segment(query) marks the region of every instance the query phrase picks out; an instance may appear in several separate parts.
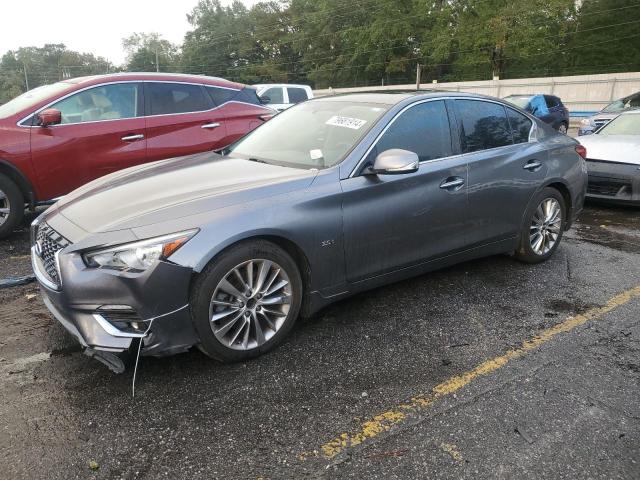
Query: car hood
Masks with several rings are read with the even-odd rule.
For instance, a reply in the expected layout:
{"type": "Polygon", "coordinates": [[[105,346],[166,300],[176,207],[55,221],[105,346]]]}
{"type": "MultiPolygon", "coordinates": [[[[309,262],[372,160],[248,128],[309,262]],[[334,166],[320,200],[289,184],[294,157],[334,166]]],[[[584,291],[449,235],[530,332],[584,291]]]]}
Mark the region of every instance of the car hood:
{"type": "Polygon", "coordinates": [[[291,168],[220,156],[212,153],[187,156],[131,168],[105,176],[78,189],[61,199],[56,205],[55,211],[85,231],[93,233],[133,228],[171,220],[214,210],[239,203],[252,201],[274,195],[284,194],[310,185],[318,171],[291,168]]]}
{"type": "Polygon", "coordinates": [[[596,134],[578,138],[580,143],[586,147],[588,159],[636,164],[640,165],[640,135],[605,135],[596,134]]]}

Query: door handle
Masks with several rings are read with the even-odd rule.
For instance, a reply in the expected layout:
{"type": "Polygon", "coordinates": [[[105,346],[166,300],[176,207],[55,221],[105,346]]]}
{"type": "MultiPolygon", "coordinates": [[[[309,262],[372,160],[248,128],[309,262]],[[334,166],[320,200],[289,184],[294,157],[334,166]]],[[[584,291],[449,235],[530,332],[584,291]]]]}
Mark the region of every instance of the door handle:
{"type": "Polygon", "coordinates": [[[457,190],[465,184],[464,179],[463,179],[459,177],[450,177],[446,179],[440,184],[440,188],[448,190],[453,191],[457,190]]]}
{"type": "Polygon", "coordinates": [[[212,123],[208,123],[201,126],[202,129],[214,129],[219,127],[220,125],[220,123],[214,122],[212,123]]]}
{"type": "Polygon", "coordinates": [[[535,160],[531,160],[526,163],[523,168],[532,172],[535,171],[541,167],[542,165],[541,163],[535,160]]]}
{"type": "Polygon", "coordinates": [[[144,135],[142,134],[133,134],[125,136],[124,135],[121,139],[122,141],[126,141],[126,142],[139,140],[144,139],[144,135]]]}

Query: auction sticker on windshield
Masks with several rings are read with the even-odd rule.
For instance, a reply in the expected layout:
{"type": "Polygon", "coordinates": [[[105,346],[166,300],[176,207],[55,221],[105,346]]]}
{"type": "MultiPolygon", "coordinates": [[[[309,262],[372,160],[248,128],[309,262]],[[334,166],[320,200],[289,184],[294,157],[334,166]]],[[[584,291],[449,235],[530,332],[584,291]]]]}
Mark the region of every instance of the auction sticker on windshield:
{"type": "Polygon", "coordinates": [[[353,129],[360,129],[366,122],[366,120],[348,117],[338,116],[333,116],[326,121],[326,124],[329,125],[343,127],[353,129]]]}

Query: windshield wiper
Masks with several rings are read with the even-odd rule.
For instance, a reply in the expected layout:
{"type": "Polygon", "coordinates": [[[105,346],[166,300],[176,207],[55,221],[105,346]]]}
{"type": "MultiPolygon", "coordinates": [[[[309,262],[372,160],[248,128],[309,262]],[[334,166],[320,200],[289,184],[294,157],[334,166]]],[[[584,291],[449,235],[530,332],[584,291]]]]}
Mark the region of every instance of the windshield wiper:
{"type": "Polygon", "coordinates": [[[267,164],[268,162],[265,161],[260,159],[254,158],[248,158],[247,160],[254,162],[267,164]]]}

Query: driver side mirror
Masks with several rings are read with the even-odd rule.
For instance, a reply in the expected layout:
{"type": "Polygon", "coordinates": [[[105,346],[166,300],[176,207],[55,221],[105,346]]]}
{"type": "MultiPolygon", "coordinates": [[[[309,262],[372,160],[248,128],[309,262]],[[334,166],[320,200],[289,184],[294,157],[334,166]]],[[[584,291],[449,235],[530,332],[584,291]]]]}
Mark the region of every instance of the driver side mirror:
{"type": "Polygon", "coordinates": [[[390,149],[379,154],[376,158],[372,167],[368,167],[364,172],[366,174],[404,174],[416,172],[419,167],[419,158],[417,154],[410,151],[399,149],[390,149]]]}
{"type": "Polygon", "coordinates": [[[56,125],[61,123],[61,112],[54,108],[50,108],[39,112],[36,116],[37,121],[39,126],[46,127],[52,125],[56,125]]]}

